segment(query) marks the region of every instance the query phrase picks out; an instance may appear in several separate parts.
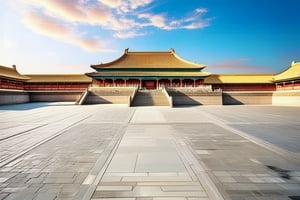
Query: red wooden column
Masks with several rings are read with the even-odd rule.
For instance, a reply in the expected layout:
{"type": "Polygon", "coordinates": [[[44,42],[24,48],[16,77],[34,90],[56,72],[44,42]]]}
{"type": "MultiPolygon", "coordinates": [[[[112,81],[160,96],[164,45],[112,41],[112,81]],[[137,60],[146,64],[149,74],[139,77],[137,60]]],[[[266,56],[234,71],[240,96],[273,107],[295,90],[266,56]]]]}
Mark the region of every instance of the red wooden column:
{"type": "Polygon", "coordinates": [[[196,80],[194,78],[193,82],[194,80],[193,87],[197,86],[196,85],[196,80]]]}
{"type": "Polygon", "coordinates": [[[115,79],[111,79],[113,80],[113,87],[115,87],[115,79]]]}
{"type": "Polygon", "coordinates": [[[172,87],[172,79],[170,79],[170,87],[172,87]]]}
{"type": "Polygon", "coordinates": [[[124,80],[125,86],[126,88],[127,86],[127,79],[124,80]]]}
{"type": "Polygon", "coordinates": [[[140,88],[142,88],[142,79],[138,79],[140,80],[140,88]]]}
{"type": "Polygon", "coordinates": [[[180,79],[180,87],[182,87],[182,79],[180,79]]]}
{"type": "Polygon", "coordinates": [[[158,86],[159,82],[157,78],[156,80],[156,89],[160,88],[159,87],[159,84],[158,86]]]}
{"type": "Polygon", "coordinates": [[[292,90],[294,90],[295,82],[296,81],[292,81],[292,90]]]}

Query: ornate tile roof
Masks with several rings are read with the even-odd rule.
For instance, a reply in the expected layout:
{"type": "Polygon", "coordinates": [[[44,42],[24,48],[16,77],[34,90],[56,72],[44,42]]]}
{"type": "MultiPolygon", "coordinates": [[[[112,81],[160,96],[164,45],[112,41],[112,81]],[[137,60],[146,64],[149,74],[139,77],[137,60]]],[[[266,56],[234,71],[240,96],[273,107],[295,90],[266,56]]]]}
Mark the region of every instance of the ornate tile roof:
{"type": "Polygon", "coordinates": [[[0,66],[0,77],[7,79],[17,80],[21,81],[25,81],[29,79],[29,77],[22,75],[18,72],[15,66],[13,66],[13,68],[2,66],[0,66]]]}
{"type": "Polygon", "coordinates": [[[174,49],[169,50],[171,51],[165,52],[130,52],[126,48],[125,51],[123,55],[119,58],[111,62],[95,65],[91,65],[92,68],[97,69],[105,68],[108,69],[128,68],[132,69],[137,68],[150,68],[154,69],[165,68],[190,68],[201,69],[205,67],[205,65],[191,62],[185,60],[176,55],[174,49]]]}
{"type": "Polygon", "coordinates": [[[274,75],[274,82],[288,81],[291,80],[300,79],[300,62],[292,62],[291,66],[285,70],[281,72],[274,75]]]}

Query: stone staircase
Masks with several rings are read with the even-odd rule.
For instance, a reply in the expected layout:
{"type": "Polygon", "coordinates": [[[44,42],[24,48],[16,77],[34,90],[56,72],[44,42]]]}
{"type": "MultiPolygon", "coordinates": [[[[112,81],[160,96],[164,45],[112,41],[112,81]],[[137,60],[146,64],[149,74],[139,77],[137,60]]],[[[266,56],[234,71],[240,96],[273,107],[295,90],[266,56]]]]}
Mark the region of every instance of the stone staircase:
{"type": "Polygon", "coordinates": [[[133,101],[132,107],[133,106],[170,106],[170,104],[168,100],[166,95],[164,94],[162,90],[138,90],[133,101]]]}
{"type": "Polygon", "coordinates": [[[119,88],[115,87],[117,88],[90,88],[82,104],[128,104],[130,96],[132,95],[135,89],[136,88],[119,88]]]}

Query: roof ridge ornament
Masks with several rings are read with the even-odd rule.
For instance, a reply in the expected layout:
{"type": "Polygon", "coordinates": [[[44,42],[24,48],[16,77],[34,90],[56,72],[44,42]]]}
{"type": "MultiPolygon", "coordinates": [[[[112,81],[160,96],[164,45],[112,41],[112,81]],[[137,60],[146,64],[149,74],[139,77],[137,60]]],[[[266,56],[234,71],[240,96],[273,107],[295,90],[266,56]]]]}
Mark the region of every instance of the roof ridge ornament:
{"type": "Polygon", "coordinates": [[[129,51],[129,48],[126,48],[124,52],[125,52],[126,55],[129,51]]]}
{"type": "Polygon", "coordinates": [[[175,53],[175,49],[174,48],[170,48],[171,53],[175,53]]]}
{"type": "Polygon", "coordinates": [[[300,62],[294,61],[292,61],[291,64],[291,66],[298,64],[300,64],[300,62]]]}

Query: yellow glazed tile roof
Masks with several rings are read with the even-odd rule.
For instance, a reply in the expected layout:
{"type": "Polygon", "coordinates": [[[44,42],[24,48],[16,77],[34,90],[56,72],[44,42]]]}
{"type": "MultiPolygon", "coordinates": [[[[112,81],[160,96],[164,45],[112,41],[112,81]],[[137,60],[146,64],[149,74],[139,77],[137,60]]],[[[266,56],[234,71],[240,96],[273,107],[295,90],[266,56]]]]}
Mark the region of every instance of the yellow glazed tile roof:
{"type": "Polygon", "coordinates": [[[262,83],[272,83],[272,81],[273,75],[271,74],[214,74],[204,79],[204,83],[209,84],[222,84],[239,83],[243,84],[262,83]]]}
{"type": "Polygon", "coordinates": [[[45,83],[57,83],[61,82],[78,83],[88,83],[92,82],[92,79],[89,77],[83,74],[29,74],[25,76],[32,78],[26,82],[32,83],[36,83],[40,82],[45,83]]]}
{"type": "Polygon", "coordinates": [[[285,70],[279,73],[274,75],[274,81],[277,82],[282,81],[286,81],[290,80],[299,79],[300,77],[300,62],[292,62],[291,66],[285,70]]]}
{"type": "Polygon", "coordinates": [[[20,74],[16,69],[17,68],[13,68],[2,66],[0,66],[0,77],[2,77],[8,79],[18,80],[23,81],[30,79],[29,78],[25,76],[20,74]]]}
{"type": "Polygon", "coordinates": [[[190,77],[209,76],[210,74],[211,73],[204,72],[198,71],[200,72],[99,72],[87,73],[87,75],[92,76],[114,77],[139,77],[152,76],[156,77],[167,76],[175,76],[179,78],[182,77],[190,77]]]}
{"type": "Polygon", "coordinates": [[[128,52],[128,49],[126,49],[124,54],[119,58],[111,62],[95,65],[90,66],[95,69],[108,68],[197,68],[201,69],[205,67],[205,65],[201,64],[193,63],[185,60],[176,55],[174,49],[172,49],[168,52],[128,52]]]}

